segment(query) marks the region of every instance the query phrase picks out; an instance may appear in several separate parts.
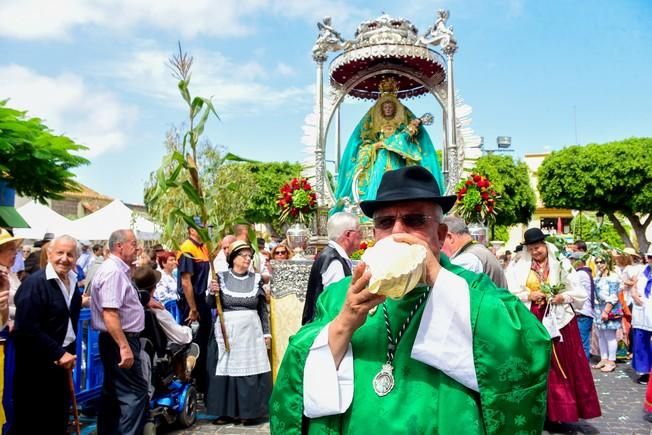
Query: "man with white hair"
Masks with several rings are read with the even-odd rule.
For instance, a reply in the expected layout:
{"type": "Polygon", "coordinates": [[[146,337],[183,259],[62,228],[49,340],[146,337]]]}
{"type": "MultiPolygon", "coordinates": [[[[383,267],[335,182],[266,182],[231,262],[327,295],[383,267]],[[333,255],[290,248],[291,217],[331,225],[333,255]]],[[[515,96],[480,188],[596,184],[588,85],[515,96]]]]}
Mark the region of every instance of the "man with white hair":
{"type": "Polygon", "coordinates": [[[67,433],[69,401],[68,372],[75,365],[76,331],[81,305],[81,296],[77,286],[77,277],[73,270],[79,254],[76,239],[63,234],[47,245],[48,263],[46,267],[30,275],[18,289],[15,298],[16,309],[15,332],[16,367],[14,379],[14,400],[15,418],[11,433],[40,433],[63,434],[67,433]],[[39,416],[34,418],[34,392],[39,395],[39,416]]]}
{"type": "Polygon", "coordinates": [[[313,320],[315,312],[315,305],[318,297],[328,285],[351,275],[351,263],[349,256],[360,247],[361,235],[359,220],[354,214],[346,212],[339,212],[332,215],[327,223],[328,245],[319,255],[311,268],[302,319],[302,324],[306,324],[313,320]]]}

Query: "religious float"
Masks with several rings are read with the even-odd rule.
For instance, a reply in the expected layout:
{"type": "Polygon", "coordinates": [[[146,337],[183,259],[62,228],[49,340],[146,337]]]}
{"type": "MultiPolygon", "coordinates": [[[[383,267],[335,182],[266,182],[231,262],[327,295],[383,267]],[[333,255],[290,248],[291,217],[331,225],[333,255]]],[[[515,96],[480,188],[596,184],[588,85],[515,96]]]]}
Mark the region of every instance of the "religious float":
{"type": "MultiPolygon", "coordinates": [[[[382,174],[387,170],[411,164],[419,164],[429,169],[447,194],[453,194],[464,170],[469,170],[480,155],[481,138],[475,135],[470,126],[471,108],[456,94],[454,80],[454,58],[458,45],[452,29],[447,23],[449,11],[438,10],[434,24],[422,35],[409,20],[384,15],[358,25],[353,40],[346,39],[334,28],[330,16],[318,24],[319,33],[311,54],[316,65],[316,98],[314,111],[306,117],[302,143],[307,146],[308,159],[305,163],[303,176],[308,178],[317,196],[318,210],[313,220],[312,231],[294,226],[290,240],[292,247],[305,248],[308,243],[313,248],[326,245],[326,224],[330,212],[345,210],[361,215],[358,205],[361,200],[374,197],[382,174]],[[417,117],[401,101],[431,94],[437,103],[432,106],[441,114],[443,136],[441,164],[424,125],[432,123],[434,118],[429,112],[417,117]],[[340,140],[341,105],[346,97],[374,101],[373,105],[358,123],[344,149],[340,140]],[[335,140],[335,189],[329,181],[326,165],[326,148],[328,134],[333,127],[335,140]],[[328,69],[328,85],[324,81],[325,65],[332,55],[328,69]]],[[[273,345],[272,354],[272,369],[275,377],[290,336],[300,327],[307,281],[312,262],[304,257],[294,261],[273,261],[272,296],[271,300],[273,345]]]]}

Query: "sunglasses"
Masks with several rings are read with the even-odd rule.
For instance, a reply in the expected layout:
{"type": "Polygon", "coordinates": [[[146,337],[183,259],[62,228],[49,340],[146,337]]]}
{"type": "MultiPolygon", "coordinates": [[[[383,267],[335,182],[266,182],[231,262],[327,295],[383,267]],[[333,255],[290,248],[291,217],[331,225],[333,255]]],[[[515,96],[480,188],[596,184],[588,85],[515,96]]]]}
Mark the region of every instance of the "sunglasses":
{"type": "Polygon", "coordinates": [[[287,255],[288,253],[288,251],[284,250],[283,251],[277,250],[279,251],[275,251],[275,255],[287,255]]]}
{"type": "Polygon", "coordinates": [[[596,260],[595,262],[596,266],[598,264],[605,264],[605,262],[601,260],[596,260]]]}
{"type": "Polygon", "coordinates": [[[390,216],[378,216],[373,218],[374,228],[378,230],[388,230],[394,227],[396,220],[400,220],[405,227],[416,230],[423,229],[426,225],[428,220],[435,219],[435,216],[420,214],[404,214],[406,215],[390,216]]]}

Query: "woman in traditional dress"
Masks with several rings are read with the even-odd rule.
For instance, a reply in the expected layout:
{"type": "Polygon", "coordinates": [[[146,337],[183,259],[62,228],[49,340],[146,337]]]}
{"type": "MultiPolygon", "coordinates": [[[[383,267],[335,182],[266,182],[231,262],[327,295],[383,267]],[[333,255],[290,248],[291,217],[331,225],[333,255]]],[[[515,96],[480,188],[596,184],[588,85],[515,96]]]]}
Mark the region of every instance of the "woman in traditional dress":
{"type": "MultiPolygon", "coordinates": [[[[227,261],[229,269],[218,274],[219,291],[230,348],[228,353],[225,348],[219,318],[215,322],[213,338],[209,343],[207,361],[209,385],[206,401],[207,413],[220,417],[213,424],[239,423],[252,424],[268,415],[268,402],[272,387],[271,370],[267,350],[271,342],[268,311],[260,274],[249,272],[249,268],[254,252],[250,245],[242,241],[235,241],[230,246],[227,261]]],[[[208,301],[210,306],[215,306],[215,295],[211,294],[208,301]]]]}
{"type": "Polygon", "coordinates": [[[647,383],[649,379],[649,374],[652,368],[652,256],[652,244],[646,254],[647,264],[637,277],[636,284],[631,293],[634,303],[632,311],[632,339],[633,353],[632,366],[635,371],[640,375],[637,382],[643,384],[647,383]]]}
{"type": "Polygon", "coordinates": [[[548,382],[547,415],[548,426],[553,427],[558,423],[576,422],[580,419],[590,419],[601,415],[600,406],[589,365],[583,348],[577,323],[572,305],[581,308],[587,296],[568,260],[557,256],[557,249],[553,244],[545,242],[545,234],[538,228],[532,228],[525,231],[523,244],[525,248],[522,257],[511,269],[507,277],[509,290],[519,298],[544,325],[552,337],[552,357],[548,382]]]}
{"type": "Polygon", "coordinates": [[[598,335],[601,358],[600,362],[592,366],[595,369],[599,369],[603,372],[612,372],[616,367],[616,353],[618,344],[616,334],[617,330],[621,327],[621,320],[623,313],[619,298],[619,294],[622,282],[613,267],[613,257],[606,252],[602,255],[596,257],[594,261],[597,271],[595,279],[595,301],[594,324],[598,335]]]}
{"type": "Polygon", "coordinates": [[[382,81],[379,87],[381,94],[379,98],[358,124],[351,135],[341,159],[336,196],[336,204],[331,213],[342,211],[346,205],[346,201],[353,203],[357,196],[361,201],[375,198],[382,177],[385,172],[412,165],[420,165],[428,169],[434,176],[439,186],[445,186],[438,159],[428,134],[421,125],[421,121],[397,99],[398,84],[392,77],[382,81]]]}

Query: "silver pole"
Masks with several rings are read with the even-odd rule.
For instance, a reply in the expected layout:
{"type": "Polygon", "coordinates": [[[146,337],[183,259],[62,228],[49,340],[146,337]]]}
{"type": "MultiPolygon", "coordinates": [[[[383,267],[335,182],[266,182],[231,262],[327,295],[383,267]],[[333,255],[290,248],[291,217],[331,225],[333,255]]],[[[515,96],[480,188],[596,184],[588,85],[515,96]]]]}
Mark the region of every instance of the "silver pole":
{"type": "Polygon", "coordinates": [[[317,89],[317,100],[319,117],[318,122],[317,146],[315,152],[315,173],[318,205],[323,206],[326,204],[326,200],[325,196],[326,191],[324,181],[325,183],[325,165],[324,142],[324,116],[323,103],[324,99],[323,84],[323,69],[324,59],[318,58],[320,59],[316,59],[317,65],[317,79],[316,83],[317,89]]]}
{"type": "Polygon", "coordinates": [[[447,86],[447,143],[448,151],[447,159],[448,163],[447,168],[448,172],[446,181],[448,194],[454,190],[457,179],[459,177],[457,156],[455,102],[453,56],[456,48],[454,47],[447,47],[443,50],[447,56],[448,81],[447,86]]]}
{"type": "Polygon", "coordinates": [[[335,168],[335,179],[338,180],[339,171],[339,167],[341,155],[341,134],[340,113],[341,115],[340,108],[339,104],[336,111],[336,145],[335,168]]]}

